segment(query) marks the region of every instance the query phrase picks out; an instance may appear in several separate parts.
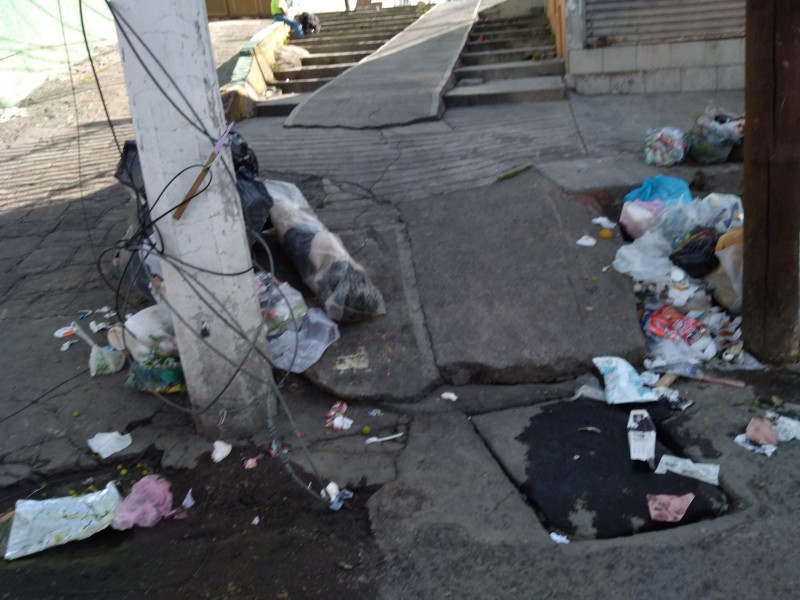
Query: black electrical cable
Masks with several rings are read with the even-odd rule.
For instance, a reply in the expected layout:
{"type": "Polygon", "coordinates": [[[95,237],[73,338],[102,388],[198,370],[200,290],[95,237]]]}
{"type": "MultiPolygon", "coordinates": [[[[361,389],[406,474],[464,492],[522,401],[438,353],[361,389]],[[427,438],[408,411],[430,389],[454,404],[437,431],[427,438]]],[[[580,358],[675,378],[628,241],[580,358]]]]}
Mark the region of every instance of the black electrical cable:
{"type": "Polygon", "coordinates": [[[27,403],[27,404],[13,412],[0,418],[0,423],[4,422],[26,410],[62,386],[76,379],[89,371],[88,367],[54,386],[41,394],[33,400],[27,403]]]}

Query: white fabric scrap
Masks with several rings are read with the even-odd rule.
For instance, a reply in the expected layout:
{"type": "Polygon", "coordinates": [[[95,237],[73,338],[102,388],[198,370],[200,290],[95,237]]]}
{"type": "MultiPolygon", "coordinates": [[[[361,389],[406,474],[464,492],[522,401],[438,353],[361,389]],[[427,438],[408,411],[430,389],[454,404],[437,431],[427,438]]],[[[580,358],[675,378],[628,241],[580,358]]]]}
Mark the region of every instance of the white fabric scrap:
{"type": "Polygon", "coordinates": [[[353,424],[353,420],[343,415],[337,415],[332,422],[332,427],[335,431],[346,430],[350,429],[353,424]]]}
{"type": "Polygon", "coordinates": [[[550,535],[551,540],[558,544],[568,544],[571,542],[567,536],[559,534],[555,532],[551,532],[550,535]]]}
{"type": "Polygon", "coordinates": [[[99,433],[87,440],[90,449],[104,459],[126,448],[132,444],[132,438],[131,434],[122,435],[118,431],[99,433]]]}
{"type": "Polygon", "coordinates": [[[614,229],[616,227],[616,223],[604,216],[600,216],[592,219],[592,223],[598,225],[602,228],[610,229],[614,229]]]}
{"type": "Polygon", "coordinates": [[[689,459],[681,458],[669,455],[663,455],[655,471],[656,474],[663,474],[670,472],[695,479],[715,486],[719,486],[719,476],[720,466],[717,464],[711,464],[695,463],[689,459]]]}
{"type": "Polygon", "coordinates": [[[800,420],[798,420],[783,416],[773,411],[766,411],[766,417],[773,421],[773,428],[776,432],[778,437],[778,441],[783,442],[790,441],[796,439],[800,439],[800,420]]]}
{"type": "Polygon", "coordinates": [[[734,442],[738,445],[752,452],[765,455],[769,457],[777,450],[776,446],[769,444],[757,445],[747,438],[746,434],[743,433],[738,435],[734,438],[734,442]]]}
{"type": "Polygon", "coordinates": [[[181,504],[184,509],[190,509],[195,505],[195,501],[192,493],[192,489],[190,488],[181,504]]]}
{"type": "Polygon", "coordinates": [[[218,463],[220,462],[229,455],[232,449],[232,445],[223,441],[214,441],[211,457],[213,462],[218,463]]]}
{"type": "Polygon", "coordinates": [[[440,397],[443,400],[454,402],[458,400],[458,396],[455,393],[451,392],[443,392],[440,397]]]}
{"type": "Polygon", "coordinates": [[[577,245],[585,247],[592,247],[597,244],[597,240],[589,235],[585,235],[576,241],[577,245]]]}

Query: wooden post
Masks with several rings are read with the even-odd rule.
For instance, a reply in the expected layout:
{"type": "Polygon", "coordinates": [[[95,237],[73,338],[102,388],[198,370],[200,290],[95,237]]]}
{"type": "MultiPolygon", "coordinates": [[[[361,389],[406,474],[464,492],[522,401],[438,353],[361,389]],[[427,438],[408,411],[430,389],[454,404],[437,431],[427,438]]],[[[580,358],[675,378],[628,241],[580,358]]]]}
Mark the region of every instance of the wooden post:
{"type": "Polygon", "coordinates": [[[795,0],[746,0],[746,79],[745,102],[746,112],[744,184],[745,228],[743,298],[743,329],[748,349],[763,361],[783,364],[800,360],[800,75],[800,4],[795,0]]]}

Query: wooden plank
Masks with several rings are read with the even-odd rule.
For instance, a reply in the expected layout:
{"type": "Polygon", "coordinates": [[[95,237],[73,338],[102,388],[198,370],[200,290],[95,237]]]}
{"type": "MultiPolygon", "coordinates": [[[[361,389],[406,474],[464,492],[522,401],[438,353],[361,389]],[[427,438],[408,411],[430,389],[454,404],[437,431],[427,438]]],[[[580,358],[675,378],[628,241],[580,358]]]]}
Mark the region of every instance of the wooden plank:
{"type": "Polygon", "coordinates": [[[795,32],[800,30],[800,6],[793,0],[747,0],[746,71],[745,196],[744,299],[743,310],[745,339],[751,351],[764,361],[780,363],[792,362],[800,358],[800,265],[800,95],[800,80],[796,77],[800,66],[800,41],[795,32]]]}

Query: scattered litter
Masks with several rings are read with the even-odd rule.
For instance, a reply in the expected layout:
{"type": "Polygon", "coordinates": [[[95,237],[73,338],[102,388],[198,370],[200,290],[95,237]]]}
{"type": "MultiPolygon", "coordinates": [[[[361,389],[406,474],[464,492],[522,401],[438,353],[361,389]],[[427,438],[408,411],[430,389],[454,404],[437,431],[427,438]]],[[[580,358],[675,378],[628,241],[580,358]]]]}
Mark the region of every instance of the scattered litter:
{"type": "Polygon", "coordinates": [[[647,410],[643,409],[637,409],[630,412],[627,429],[630,459],[634,460],[647,462],[652,470],[654,467],[656,434],[655,425],[647,410]]]}
{"type": "Polygon", "coordinates": [[[360,346],[354,354],[338,356],[333,366],[334,371],[341,373],[349,372],[368,371],[370,366],[368,354],[365,347],[360,346]]]}
{"type": "Polygon", "coordinates": [[[399,438],[405,434],[401,432],[399,433],[383,437],[370,437],[365,440],[365,445],[376,443],[381,443],[386,441],[393,440],[399,438]]]}
{"type": "Polygon", "coordinates": [[[639,375],[632,365],[622,358],[616,357],[597,357],[592,359],[605,381],[605,396],[608,404],[634,403],[656,401],[660,399],[659,393],[646,388],[639,375]]]}
{"type": "Polygon", "coordinates": [[[750,441],[761,446],[767,445],[776,446],[778,442],[778,437],[777,433],[774,429],[771,421],[765,417],[753,416],[746,427],[745,434],[750,441]]]}
{"type": "Polygon", "coordinates": [[[577,245],[585,247],[592,247],[597,244],[597,240],[589,235],[584,235],[576,241],[577,245]]]}
{"type": "Polygon", "coordinates": [[[77,312],[77,318],[78,320],[82,320],[86,318],[91,315],[93,311],[88,309],[84,309],[77,312]]]}
{"type": "Polygon", "coordinates": [[[581,455],[579,454],[575,454],[573,457],[573,461],[575,461],[579,460],[581,455]]]}
{"type": "Polygon", "coordinates": [[[734,148],[742,144],[745,124],[744,115],[738,115],[709,106],[705,111],[703,115],[698,118],[686,137],[688,147],[687,152],[688,157],[701,164],[720,164],[726,162],[734,148]]]}
{"type": "Polygon", "coordinates": [[[260,522],[260,518],[259,516],[255,516],[251,522],[251,525],[257,526],[260,522]]]}
{"type": "Polygon", "coordinates": [[[592,223],[600,226],[605,229],[613,230],[616,226],[616,222],[612,221],[608,218],[604,216],[599,216],[601,217],[596,217],[592,219],[592,223]]]}
{"type": "Polygon", "coordinates": [[[267,325],[268,336],[279,335],[288,329],[297,330],[308,312],[308,308],[301,293],[286,282],[281,282],[270,273],[264,272],[258,272],[255,276],[255,284],[259,299],[262,315],[267,325]]]}
{"type": "Polygon", "coordinates": [[[796,439],[800,440],[800,421],[798,420],[783,416],[773,411],[766,411],[766,417],[772,421],[774,430],[777,434],[778,441],[783,442],[790,441],[796,439]]]}
{"type": "Polygon", "coordinates": [[[216,463],[220,462],[224,459],[231,453],[232,449],[232,445],[223,441],[218,440],[213,443],[213,449],[211,455],[212,461],[216,463]]]}
{"type": "Polygon", "coordinates": [[[107,322],[102,322],[92,321],[88,324],[90,328],[93,333],[97,333],[104,330],[110,329],[111,324],[107,322]]]}
{"type": "Polygon", "coordinates": [[[72,541],[85,539],[111,525],[115,511],[123,500],[114,483],[110,481],[104,490],[77,497],[65,497],[42,500],[17,500],[5,554],[5,560],[11,560],[39,552],[45,549],[72,541]]]}
{"type": "Polygon", "coordinates": [[[581,427],[576,431],[583,432],[591,432],[600,434],[602,432],[600,428],[593,426],[584,426],[586,427],[581,427]]]}
{"type": "Polygon", "coordinates": [[[252,458],[247,458],[243,460],[243,466],[245,470],[255,469],[258,465],[258,460],[257,456],[252,458]]]}
{"type": "Polygon", "coordinates": [[[110,306],[104,305],[96,310],[95,312],[101,314],[109,315],[110,314],[116,314],[110,306]]]}
{"type": "Polygon", "coordinates": [[[337,566],[339,566],[342,570],[349,571],[353,570],[354,569],[354,565],[353,564],[342,561],[340,562],[339,562],[337,566]]]}
{"type": "Polygon", "coordinates": [[[171,516],[173,512],[172,507],[173,496],[170,490],[170,482],[156,475],[147,475],[134,484],[130,493],[122,502],[116,510],[111,527],[118,530],[126,530],[134,526],[151,527],[165,517],[171,516]]]}
{"type": "Polygon", "coordinates": [[[735,443],[745,449],[752,452],[765,455],[769,457],[777,450],[777,446],[768,444],[759,445],[751,441],[746,434],[743,433],[738,435],[734,439],[735,443]]]}
{"type": "Polygon", "coordinates": [[[184,498],[181,504],[182,507],[187,510],[191,508],[195,505],[195,501],[192,492],[192,488],[190,488],[184,498]]]}
{"type": "Polygon", "coordinates": [[[551,532],[550,537],[552,541],[558,544],[570,544],[570,539],[565,535],[559,534],[555,532],[551,532]]]}
{"type": "Polygon", "coordinates": [[[601,388],[588,384],[582,384],[576,391],[570,400],[575,400],[579,398],[586,398],[606,402],[606,397],[605,392],[601,388]]]}
{"type": "Polygon", "coordinates": [[[325,351],[341,337],[337,324],[332,320],[319,308],[313,308],[308,310],[304,317],[299,321],[299,330],[288,328],[279,335],[268,337],[268,353],[271,364],[278,369],[295,373],[302,373],[319,361],[325,351]]]}
{"type": "Polygon", "coordinates": [[[76,332],[73,326],[68,326],[60,328],[54,332],[54,337],[59,338],[65,338],[70,336],[75,335],[76,332]]]}
{"type": "Polygon", "coordinates": [[[329,509],[335,512],[341,509],[344,501],[353,497],[353,493],[345,488],[340,488],[335,482],[331,481],[320,493],[323,499],[329,500],[329,509]]]}
{"type": "Polygon", "coordinates": [[[109,346],[105,347],[101,347],[95,343],[89,335],[74,321],[70,326],[81,339],[91,346],[91,350],[89,360],[89,367],[91,376],[112,374],[118,372],[124,367],[126,360],[124,352],[116,350],[109,346]]]}
{"type": "Polygon", "coordinates": [[[645,164],[659,166],[671,166],[681,162],[685,158],[686,148],[683,132],[676,128],[672,127],[664,127],[660,129],[650,129],[646,131],[644,146],[644,156],[645,164]]]}
{"type": "Polygon", "coordinates": [[[130,446],[132,442],[132,438],[131,434],[122,435],[117,431],[112,432],[98,433],[87,441],[90,449],[104,459],[130,446]]]}
{"type": "Polygon", "coordinates": [[[361,430],[361,434],[365,436],[369,436],[372,432],[372,428],[368,425],[364,425],[361,430]]]}
{"type": "Polygon", "coordinates": [[[60,351],[64,352],[68,350],[72,345],[78,342],[78,340],[69,340],[63,343],[60,347],[60,351]]]}
{"type": "Polygon", "coordinates": [[[612,239],[614,235],[612,230],[607,228],[603,228],[598,231],[598,236],[599,238],[608,240],[612,239]]]}
{"type": "Polygon", "coordinates": [[[353,423],[353,420],[345,416],[345,414],[349,407],[347,403],[342,401],[336,401],[326,413],[326,421],[324,427],[331,429],[336,432],[350,429],[353,423]]]}
{"type": "Polygon", "coordinates": [[[371,417],[381,416],[384,414],[382,410],[378,409],[370,409],[367,414],[371,417]]]}
{"type": "Polygon", "coordinates": [[[689,506],[696,496],[692,492],[681,496],[673,495],[659,495],[647,494],[647,500],[650,516],[653,521],[666,522],[679,522],[684,516],[689,506]]]}
{"type": "Polygon", "coordinates": [[[458,400],[458,397],[455,393],[451,392],[443,392],[440,397],[443,400],[454,402],[458,400]]]}
{"type": "Polygon", "coordinates": [[[689,459],[681,458],[669,455],[663,455],[660,460],[655,472],[657,474],[663,474],[670,472],[695,479],[715,486],[719,486],[719,474],[720,466],[716,464],[695,463],[689,459]]]}

